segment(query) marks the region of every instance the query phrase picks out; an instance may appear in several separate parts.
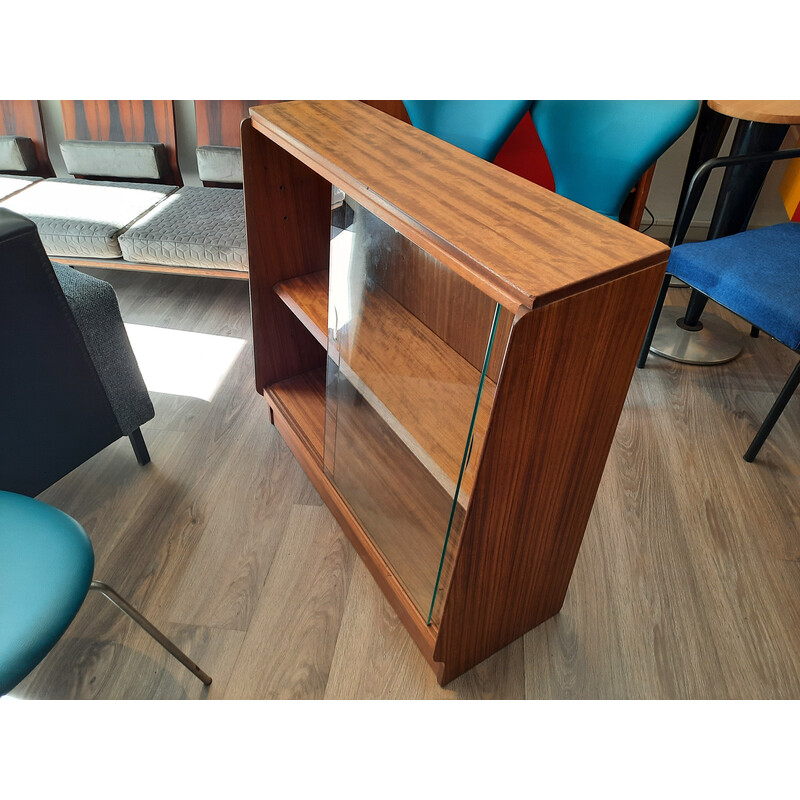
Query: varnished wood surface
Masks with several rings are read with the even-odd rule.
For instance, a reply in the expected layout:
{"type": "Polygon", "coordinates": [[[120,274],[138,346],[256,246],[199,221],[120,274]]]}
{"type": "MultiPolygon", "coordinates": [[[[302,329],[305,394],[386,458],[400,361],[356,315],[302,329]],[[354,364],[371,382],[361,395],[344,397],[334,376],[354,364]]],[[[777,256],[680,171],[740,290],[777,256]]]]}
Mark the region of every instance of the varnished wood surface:
{"type": "Polygon", "coordinates": [[[234,270],[168,265],[148,264],[128,261],[124,259],[100,259],[78,258],[71,256],[54,256],[53,260],[73,266],[95,268],[128,270],[169,274],[198,276],[203,277],[226,278],[247,281],[249,276],[247,270],[234,270]]]}
{"type": "Polygon", "coordinates": [[[321,346],[327,349],[328,341],[328,293],[329,271],[325,269],[279,282],[275,284],[274,291],[292,311],[292,312],[314,336],[321,346]]]}
{"type": "Polygon", "coordinates": [[[558,612],[565,596],[634,367],[636,356],[665,270],[663,264],[526,314],[517,320],[512,332],[475,486],[460,541],[451,576],[442,576],[447,591],[442,604],[440,630],[434,657],[445,663],[443,681],[455,677],[558,612]],[[625,317],[627,327],[612,326],[609,321],[625,317]]]}
{"type": "Polygon", "coordinates": [[[250,120],[245,120],[241,128],[243,156],[244,191],[253,328],[256,390],[260,393],[269,385],[324,365],[326,351],[274,292],[274,286],[282,281],[326,268],[329,259],[331,188],[327,182],[253,129],[250,120]]]}
{"type": "Polygon", "coordinates": [[[321,367],[306,373],[291,377],[272,385],[265,390],[265,396],[271,405],[275,406],[284,416],[292,419],[298,436],[304,440],[304,445],[322,469],[325,434],[325,369],[321,367]]]}
{"type": "Polygon", "coordinates": [[[164,184],[183,186],[178,164],[175,123],[172,100],[61,100],[61,107],[65,139],[101,141],[162,143],[166,149],[169,172],[163,179],[164,184]]]}
{"type": "Polygon", "coordinates": [[[14,135],[28,137],[33,141],[38,164],[36,169],[31,174],[46,178],[56,176],[48,155],[39,101],[33,100],[0,100],[0,135],[14,135]]]}
{"type": "Polygon", "coordinates": [[[800,124],[800,101],[794,100],[708,100],[707,103],[712,110],[733,118],[763,123],[782,124],[800,124]]]}
{"type": "MultiPolygon", "coordinates": [[[[121,590],[214,677],[208,690],[104,599],[92,594],[63,639],[11,697],[109,699],[256,699],[274,697],[365,699],[800,699],[800,458],[800,401],[791,401],[754,465],[740,457],[798,357],[773,340],[745,338],[743,355],[722,367],[693,367],[650,356],[645,369],[635,371],[562,611],[443,688],[365,566],[348,554],[349,543],[276,429],[269,425],[265,400],[252,390],[252,354],[244,350],[211,402],[154,392],[156,418],[143,427],[153,462],[140,469],[127,441],[119,440],[40,496],[84,523],[97,553],[96,574],[121,590]]],[[[116,287],[125,321],[228,336],[250,338],[249,299],[245,283],[143,273],[95,270],[116,287]]],[[[712,303],[709,310],[730,320],[746,334],[749,327],[712,303]]],[[[686,305],[687,290],[671,290],[670,303],[686,305]]]]}
{"type": "MultiPolygon", "coordinates": [[[[344,328],[340,345],[344,367],[375,408],[407,443],[422,461],[443,472],[443,484],[453,492],[458,480],[482,371],[472,366],[381,288],[376,288],[364,296],[364,303],[359,311],[357,340],[350,341],[344,328]]],[[[298,316],[323,346],[327,347],[327,337],[321,326],[327,331],[328,271],[321,271],[276,284],[276,292],[298,316]]],[[[461,488],[466,496],[471,492],[477,458],[484,437],[495,392],[495,383],[486,377],[475,425],[474,455],[461,488]]],[[[486,350],[491,320],[485,316],[483,330],[477,330],[486,350]]],[[[501,358],[506,345],[498,336],[497,348],[501,358]]],[[[473,328],[481,328],[472,316],[473,328]]]]}
{"type": "Polygon", "coordinates": [[[251,118],[256,129],[347,192],[414,242],[421,245],[455,271],[516,313],[519,305],[540,305],[614,277],[633,272],[665,259],[666,247],[654,241],[406,124],[356,101],[309,102],[295,101],[251,109],[251,118]],[[449,187],[447,192],[436,191],[441,184],[449,187]]]}

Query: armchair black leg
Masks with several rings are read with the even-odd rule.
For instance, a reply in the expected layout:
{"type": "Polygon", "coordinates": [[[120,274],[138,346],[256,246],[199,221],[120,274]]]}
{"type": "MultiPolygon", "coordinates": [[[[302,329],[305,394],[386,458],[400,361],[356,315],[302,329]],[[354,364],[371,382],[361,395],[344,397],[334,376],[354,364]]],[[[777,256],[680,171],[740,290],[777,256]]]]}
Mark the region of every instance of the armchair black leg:
{"type": "Polygon", "coordinates": [[[800,362],[798,362],[753,440],[743,458],[748,462],[752,462],[771,431],[800,382],[800,362]]]}
{"type": "Polygon", "coordinates": [[[138,428],[129,435],[129,436],[135,455],[139,464],[143,466],[150,462],[150,457],[140,428],[138,428]]]}

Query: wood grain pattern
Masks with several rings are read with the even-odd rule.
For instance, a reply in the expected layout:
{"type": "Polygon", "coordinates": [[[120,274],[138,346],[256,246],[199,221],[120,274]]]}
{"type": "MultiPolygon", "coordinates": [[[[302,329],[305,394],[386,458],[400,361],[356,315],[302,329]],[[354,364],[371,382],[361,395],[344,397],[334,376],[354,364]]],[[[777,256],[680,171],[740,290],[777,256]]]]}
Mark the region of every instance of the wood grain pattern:
{"type": "Polygon", "coordinates": [[[713,110],[730,117],[757,122],[777,124],[800,124],[800,101],[792,100],[707,100],[709,107],[713,110]]]}
{"type": "MultiPolygon", "coordinates": [[[[195,112],[197,147],[215,145],[230,147],[241,147],[241,124],[249,115],[249,108],[258,105],[265,105],[280,101],[268,100],[194,100],[195,112]]],[[[241,188],[241,184],[233,183],[221,183],[210,181],[202,181],[203,185],[208,187],[241,188]]]]}
{"type": "Polygon", "coordinates": [[[37,167],[31,174],[45,178],[56,176],[48,155],[39,101],[31,100],[0,100],[0,135],[15,135],[27,137],[33,141],[37,160],[37,167]]]}
{"type": "MultiPolygon", "coordinates": [[[[299,195],[301,184],[325,188],[332,179],[372,215],[355,210],[354,230],[375,250],[356,256],[379,264],[364,280],[369,290],[347,287],[356,309],[337,329],[335,413],[325,404],[331,430],[323,430],[324,474],[319,474],[319,431],[313,448],[290,393],[281,408],[272,400],[273,417],[352,539],[361,543],[373,575],[389,570],[390,599],[408,612],[412,635],[419,636],[429,599],[436,593],[432,634],[439,680],[447,683],[557,612],[562,604],[631,376],[637,347],[665,267],[665,248],[566,201],[544,204],[524,180],[516,187],[503,171],[360,104],[346,103],[286,103],[252,110],[251,139],[260,132],[282,156],[265,146],[252,150],[248,175],[281,188],[254,194],[253,221],[271,215],[270,198],[288,188],[295,195],[262,251],[264,285],[296,275],[305,276],[324,251],[321,244],[310,260],[302,256],[300,240],[314,213],[319,215],[316,234],[329,219],[321,199],[299,195]],[[459,255],[455,274],[517,311],[496,392],[488,382],[474,461],[477,477],[462,526],[463,507],[451,502],[467,436],[478,381],[475,369],[434,334],[448,316],[437,276],[447,253],[459,255]],[[491,196],[496,253],[482,245],[489,224],[418,198],[409,188],[435,182],[449,201],[482,191],[491,196]],[[425,325],[381,287],[410,262],[420,270],[413,291],[395,280],[394,292],[404,298],[431,294],[425,325]],[[424,147],[437,151],[443,163],[419,159],[424,147]],[[470,372],[469,380],[448,369],[454,359],[470,372]],[[446,536],[450,537],[437,592],[438,571],[446,536]],[[414,242],[408,247],[389,243],[405,234],[414,242]],[[462,404],[455,388],[470,383],[462,404]],[[436,467],[453,483],[435,481],[436,467]],[[312,182],[309,167],[325,180],[312,182]],[[491,419],[482,451],[485,418],[491,419]],[[452,508],[458,518],[447,528],[452,508]]],[[[254,339],[275,350],[299,320],[268,340],[254,316],[254,339]]],[[[322,290],[313,295],[320,308],[301,313],[304,321],[322,320],[322,290]]],[[[315,427],[326,415],[315,411],[315,427]]],[[[302,280],[295,293],[307,290],[302,280]]]]}
{"type": "Polygon", "coordinates": [[[147,180],[179,186],[183,185],[178,163],[174,114],[172,101],[163,100],[61,100],[61,106],[65,140],[119,141],[162,143],[166,149],[169,172],[161,181],[147,180]]]}
{"type": "Polygon", "coordinates": [[[274,291],[290,309],[294,315],[325,349],[328,345],[328,295],[329,269],[324,269],[274,284],[274,291]]]}
{"type": "Polygon", "coordinates": [[[537,306],[598,284],[602,273],[608,280],[665,260],[666,247],[421,131],[357,102],[342,101],[325,103],[296,101],[251,109],[251,118],[256,129],[351,195],[362,205],[515,313],[519,305],[537,306]],[[447,193],[431,189],[443,185],[448,187],[447,193]]]}
{"type": "Polygon", "coordinates": [[[250,121],[246,119],[242,125],[245,206],[252,313],[253,319],[256,389],[259,393],[273,383],[325,365],[325,350],[272,290],[276,283],[325,268],[329,259],[331,189],[329,183],[254,130],[250,121]]]}
{"type": "MultiPolygon", "coordinates": [[[[480,368],[474,367],[452,350],[448,342],[441,339],[379,287],[366,295],[358,319],[358,340],[350,342],[345,329],[341,334],[340,353],[342,368],[373,407],[423,460],[430,460],[432,469],[443,471],[443,484],[453,492],[458,479],[481,375],[480,368]],[[445,405],[449,411],[444,419],[440,412],[445,405]]],[[[274,289],[322,345],[327,347],[327,338],[321,326],[327,327],[328,291],[326,270],[278,283],[274,289]]],[[[495,391],[495,383],[487,378],[483,387],[485,402],[481,404],[475,424],[476,454],[482,444],[495,391]]],[[[484,352],[489,336],[491,319],[484,317],[484,325],[475,325],[475,317],[470,317],[473,330],[483,341],[484,352]]],[[[474,474],[470,470],[461,489],[468,497],[474,474]]],[[[298,409],[304,419],[321,417],[318,413],[306,413],[298,409]]],[[[499,339],[498,349],[501,358],[506,344],[499,339]]],[[[321,402],[325,399],[323,375],[321,402]]]]}
{"type": "Polygon", "coordinates": [[[256,697],[270,699],[323,699],[355,557],[352,549],[325,509],[317,506],[307,507],[294,506],[289,516],[286,530],[259,598],[259,603],[239,656],[240,663],[251,666],[242,675],[253,671],[261,675],[258,681],[239,682],[235,678],[228,685],[226,696],[231,699],[252,699],[256,697]],[[275,646],[279,642],[294,642],[292,647],[275,646]]]}
{"type": "Polygon", "coordinates": [[[55,257],[59,262],[68,264],[72,266],[107,269],[115,269],[203,277],[222,278],[247,281],[249,276],[247,270],[235,270],[195,267],[184,267],[172,265],[162,265],[131,262],[121,259],[99,259],[81,258],[67,255],[55,257]]]}
{"type": "Polygon", "coordinates": [[[301,437],[308,452],[318,463],[320,470],[322,466],[325,437],[325,368],[319,368],[306,373],[300,374],[271,385],[263,393],[272,407],[277,409],[284,417],[291,418],[296,424],[297,435],[301,437]]]}
{"type": "Polygon", "coordinates": [[[249,115],[249,108],[258,105],[266,105],[279,101],[263,100],[259,101],[251,100],[194,100],[197,137],[197,146],[215,145],[235,147],[241,147],[241,124],[249,115]]]}
{"type": "MultiPolygon", "coordinates": [[[[432,332],[479,371],[482,369],[487,347],[487,332],[494,314],[496,302],[462,277],[445,267],[431,255],[388,226],[373,218],[362,223],[369,226],[369,234],[362,237],[361,242],[378,241],[382,245],[365,255],[368,261],[379,264],[374,276],[382,288],[432,332]]],[[[496,382],[514,314],[503,308],[498,325],[497,345],[487,373],[491,380],[496,382]]],[[[357,210],[355,215],[358,222],[365,212],[357,210]]]]}
{"type": "Polygon", "coordinates": [[[562,605],[632,374],[635,358],[666,264],[662,264],[519,317],[513,328],[475,486],[442,609],[435,658],[445,663],[443,682],[469,668],[559,611],[562,605]],[[607,323],[624,314],[628,324],[621,330],[607,323]],[[504,378],[514,383],[506,388],[504,378]]]}

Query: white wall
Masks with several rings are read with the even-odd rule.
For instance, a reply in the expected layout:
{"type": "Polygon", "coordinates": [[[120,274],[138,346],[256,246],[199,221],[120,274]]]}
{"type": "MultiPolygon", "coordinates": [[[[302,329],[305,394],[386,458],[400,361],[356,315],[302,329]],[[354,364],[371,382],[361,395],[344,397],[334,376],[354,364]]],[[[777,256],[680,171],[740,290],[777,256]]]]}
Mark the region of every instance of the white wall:
{"type": "MultiPolygon", "coordinates": [[[[655,223],[648,234],[667,242],[676,213],[676,209],[695,128],[694,122],[690,129],[658,160],[646,206],[655,217],[655,223]]],[[[788,217],[779,192],[779,183],[789,163],[784,161],[775,163],[770,170],[753,214],[749,227],[758,227],[787,221],[788,217]]],[[[700,240],[705,239],[713,212],[715,199],[721,180],[721,169],[713,171],[695,215],[687,240],[700,240]]],[[[722,155],[729,151],[735,126],[732,124],[723,146],[722,155]]],[[[786,142],[791,146],[796,146],[796,135],[791,129],[786,142]]],[[[651,219],[646,212],[642,221],[644,227],[651,219]]]]}

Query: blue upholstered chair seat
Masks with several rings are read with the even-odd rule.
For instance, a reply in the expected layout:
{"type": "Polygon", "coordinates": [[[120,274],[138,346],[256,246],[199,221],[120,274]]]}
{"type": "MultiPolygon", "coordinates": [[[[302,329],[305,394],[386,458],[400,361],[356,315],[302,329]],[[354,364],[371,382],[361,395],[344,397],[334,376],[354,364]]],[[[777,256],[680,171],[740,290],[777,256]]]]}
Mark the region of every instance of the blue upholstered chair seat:
{"type": "Polygon", "coordinates": [[[793,350],[800,350],[800,223],[789,222],[716,239],[712,241],[686,244],[675,247],[671,252],[667,272],[682,280],[757,327],[765,331],[793,350]]]}
{"type": "Polygon", "coordinates": [[[83,528],[66,514],[34,499],[0,490],[0,695],[13,687],[34,668],[59,639],[79,610],[89,590],[94,566],[94,557],[91,544],[83,528]]]}

